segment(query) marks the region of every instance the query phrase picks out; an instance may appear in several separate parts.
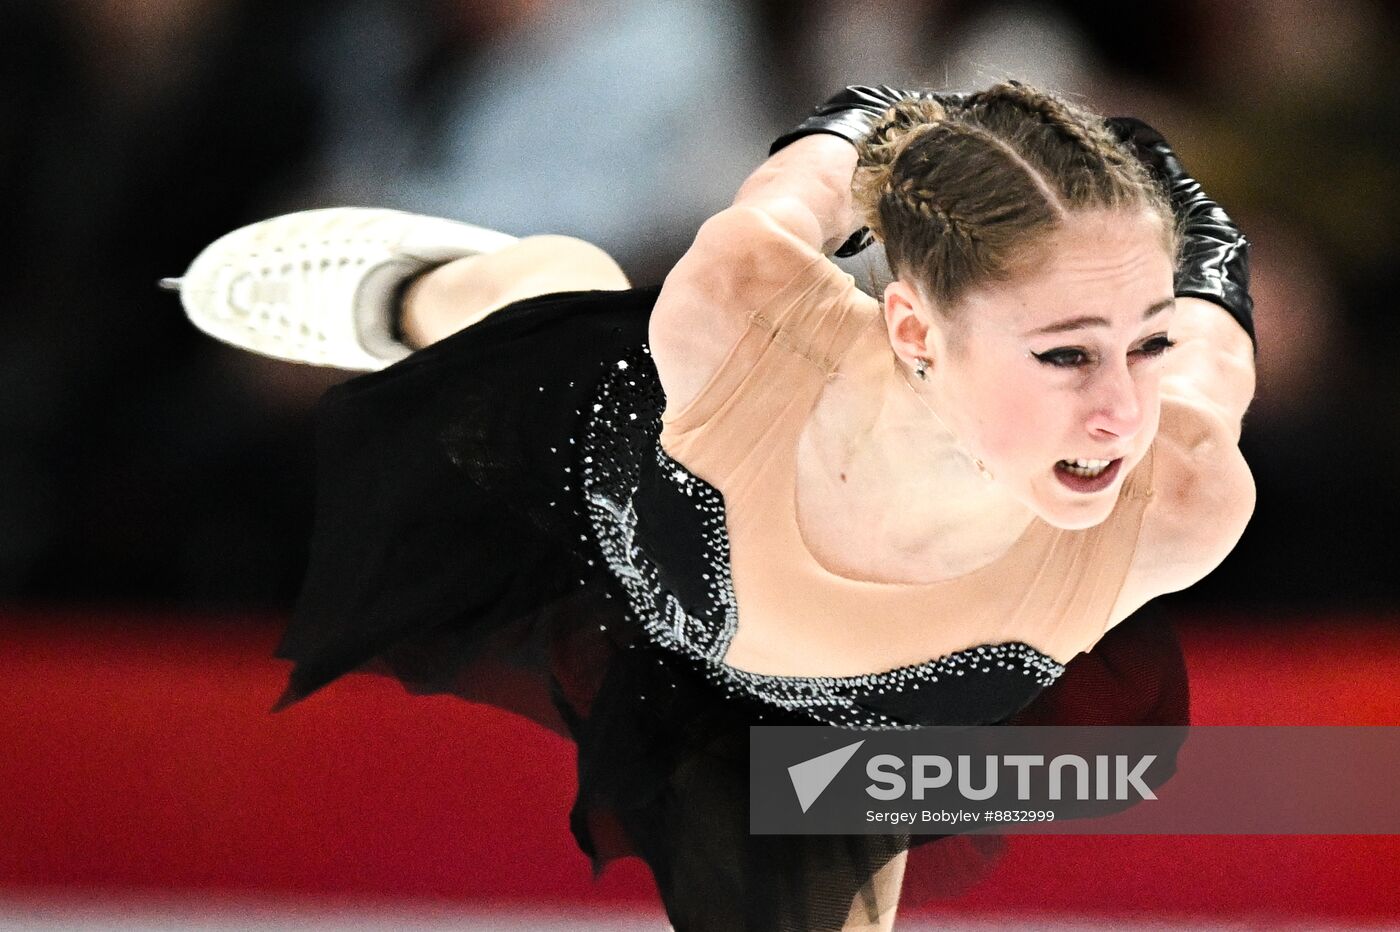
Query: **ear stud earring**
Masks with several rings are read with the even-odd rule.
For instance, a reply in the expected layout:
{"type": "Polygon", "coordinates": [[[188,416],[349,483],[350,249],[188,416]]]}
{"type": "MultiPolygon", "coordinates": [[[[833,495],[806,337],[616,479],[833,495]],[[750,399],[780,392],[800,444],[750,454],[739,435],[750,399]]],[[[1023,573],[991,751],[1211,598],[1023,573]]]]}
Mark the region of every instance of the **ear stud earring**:
{"type": "MultiPolygon", "coordinates": [[[[916,357],[915,364],[913,371],[921,381],[927,381],[927,373],[931,363],[926,357],[916,357]]],[[[987,467],[983,461],[968,454],[982,478],[988,481],[993,481],[995,477],[987,467]]],[[[919,393],[915,392],[920,401],[947,430],[947,426],[933,409],[928,404],[919,393]]]]}

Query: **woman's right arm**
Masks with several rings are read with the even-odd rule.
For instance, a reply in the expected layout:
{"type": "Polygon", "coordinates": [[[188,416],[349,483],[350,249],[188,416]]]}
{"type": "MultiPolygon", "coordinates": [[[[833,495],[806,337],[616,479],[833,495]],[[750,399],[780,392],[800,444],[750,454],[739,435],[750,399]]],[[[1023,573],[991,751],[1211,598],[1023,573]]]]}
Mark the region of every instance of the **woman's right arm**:
{"type": "Polygon", "coordinates": [[[749,326],[748,314],[818,259],[841,244],[860,223],[852,205],[851,184],[857,153],[851,143],[835,135],[813,134],[791,143],[766,160],[742,185],[732,205],[703,224],[691,246],[666,279],[650,319],[649,343],[670,410],[679,410],[699,393],[749,326]]]}
{"type": "Polygon", "coordinates": [[[859,225],[850,188],[858,159],[855,147],[842,138],[827,134],[814,134],[799,139],[772,155],[744,182],[737,194],[732,208],[749,208],[763,212],[783,229],[817,251],[828,255],[859,225]]]}

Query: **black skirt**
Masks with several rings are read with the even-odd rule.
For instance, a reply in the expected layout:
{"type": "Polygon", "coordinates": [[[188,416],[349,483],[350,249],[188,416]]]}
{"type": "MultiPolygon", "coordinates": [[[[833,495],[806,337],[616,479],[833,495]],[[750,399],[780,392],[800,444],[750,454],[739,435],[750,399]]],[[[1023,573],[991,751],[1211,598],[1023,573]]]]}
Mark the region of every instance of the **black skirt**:
{"type": "MultiPolygon", "coordinates": [[[[614,858],[638,855],[652,870],[670,921],[679,932],[694,930],[839,930],[858,892],[892,856],[909,849],[900,907],[960,892],[983,876],[1006,842],[997,836],[757,836],[748,834],[748,727],[755,724],[814,724],[811,718],[717,686],[700,659],[660,646],[630,608],[626,593],[597,552],[580,489],[589,453],[580,442],[598,412],[600,382],[626,386],[650,415],[608,424],[614,449],[653,446],[663,399],[645,345],[656,289],[549,295],[514,304],[380,372],[359,376],[330,390],[318,405],[316,517],[308,571],[297,611],[276,655],[296,664],[278,710],[353,670],[390,675],[416,694],[444,693],[514,711],[572,740],[578,748],[578,789],[569,827],[598,874],[614,858]]],[[[1169,626],[1153,613],[1141,612],[1116,628],[1007,722],[1019,724],[1186,724],[1188,707],[1184,664],[1169,626]]]]}

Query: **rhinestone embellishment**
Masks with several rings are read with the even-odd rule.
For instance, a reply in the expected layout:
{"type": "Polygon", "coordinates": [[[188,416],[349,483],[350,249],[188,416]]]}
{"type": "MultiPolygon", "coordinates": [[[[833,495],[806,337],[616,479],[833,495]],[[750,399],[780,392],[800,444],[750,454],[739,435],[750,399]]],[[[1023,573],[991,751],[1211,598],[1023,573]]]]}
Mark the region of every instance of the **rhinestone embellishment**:
{"type": "Polygon", "coordinates": [[[606,369],[580,439],[582,455],[579,479],[589,522],[604,565],[623,588],[629,609],[649,638],[662,646],[700,661],[708,677],[728,693],[741,693],[782,709],[800,712],[829,724],[870,728],[913,728],[867,705],[870,699],[948,688],[959,676],[998,673],[1042,688],[1053,683],[1064,671],[1063,665],[1021,641],[978,646],[919,663],[877,673],[848,676],[795,676],[752,673],[726,665],[722,660],[737,629],[738,615],[732,583],[724,505],[721,493],[668,455],[659,444],[664,398],[644,347],[606,369]],[[637,540],[636,495],[646,456],[654,457],[655,472],[695,504],[703,534],[705,601],[711,609],[708,618],[693,615],[661,581],[662,573],[637,540]]]}

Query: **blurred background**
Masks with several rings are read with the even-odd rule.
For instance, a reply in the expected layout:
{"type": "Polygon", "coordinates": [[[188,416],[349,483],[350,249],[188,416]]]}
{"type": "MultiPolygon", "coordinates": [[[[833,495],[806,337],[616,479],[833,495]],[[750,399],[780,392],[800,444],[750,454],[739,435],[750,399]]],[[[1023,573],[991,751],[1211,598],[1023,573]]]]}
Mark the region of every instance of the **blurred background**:
{"type": "Polygon", "coordinates": [[[196,332],[156,279],[180,274],[204,244],[239,225],[293,209],[348,204],[389,206],[466,220],[518,235],[564,232],[608,249],[639,285],[659,282],[706,216],[722,208],[777,135],[836,89],[851,82],[970,89],[1010,76],[1060,90],[1106,113],[1134,113],[1158,127],[1253,240],[1260,386],[1241,441],[1258,483],[1258,511],[1238,548],[1207,581],[1165,600],[1179,613],[1267,642],[1287,624],[1317,624],[1304,642],[1326,649],[1329,634],[1393,629],[1400,593],[1393,541],[1400,513],[1400,369],[1389,354],[1400,342],[1393,303],[1400,281],[1400,12],[1383,0],[1191,0],[988,2],[953,0],[55,0],[6,0],[0,7],[0,195],[10,244],[0,279],[0,599],[12,658],[27,650],[41,675],[54,658],[33,653],[35,632],[61,630],[77,666],[121,627],[226,642],[246,636],[262,652],[297,593],[311,518],[310,409],[322,390],[349,374],[284,364],[232,350],[196,332]]]}
{"type": "Polygon", "coordinates": [[[723,207],[774,136],[845,83],[974,88],[1011,75],[1064,91],[1106,112],[1139,114],[1161,129],[1254,241],[1260,388],[1243,439],[1259,488],[1259,510],[1238,549],[1218,572],[1175,601],[1287,612],[1395,604],[1400,588],[1390,545],[1397,518],[1397,314],[1400,106],[1395,5],[1365,0],[978,3],[929,0],[470,0],[12,0],[0,6],[0,191],[11,241],[0,303],[0,598],[282,610],[295,596],[310,513],[309,409],[322,388],[346,374],[261,360],[218,345],[186,324],[176,299],[153,289],[157,277],[180,274],[203,245],[236,226],[292,209],[345,204],[392,206],[467,220],[518,235],[565,232],[605,246],[640,285],[659,281],[705,217],[723,207]]]}

